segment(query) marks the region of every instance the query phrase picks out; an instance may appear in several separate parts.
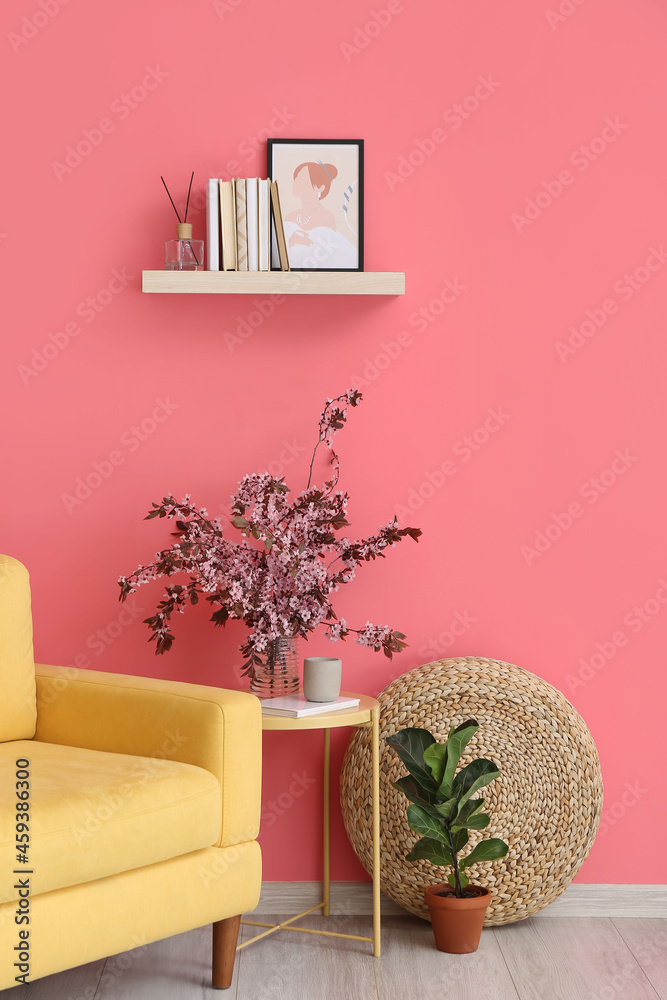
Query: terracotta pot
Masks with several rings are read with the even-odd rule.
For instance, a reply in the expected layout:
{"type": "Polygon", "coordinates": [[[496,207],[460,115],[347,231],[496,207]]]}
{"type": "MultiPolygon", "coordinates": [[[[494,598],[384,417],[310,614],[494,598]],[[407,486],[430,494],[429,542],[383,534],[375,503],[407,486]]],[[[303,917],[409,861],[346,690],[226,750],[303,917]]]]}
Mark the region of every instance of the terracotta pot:
{"type": "Polygon", "coordinates": [[[467,889],[477,889],[478,895],[471,897],[458,898],[454,895],[452,887],[447,883],[441,883],[424,889],[424,897],[429,910],[437,949],[444,952],[455,954],[471,953],[477,950],[487,909],[491,900],[490,891],[483,887],[470,884],[467,889]],[[442,891],[447,895],[439,895],[442,891]]]}

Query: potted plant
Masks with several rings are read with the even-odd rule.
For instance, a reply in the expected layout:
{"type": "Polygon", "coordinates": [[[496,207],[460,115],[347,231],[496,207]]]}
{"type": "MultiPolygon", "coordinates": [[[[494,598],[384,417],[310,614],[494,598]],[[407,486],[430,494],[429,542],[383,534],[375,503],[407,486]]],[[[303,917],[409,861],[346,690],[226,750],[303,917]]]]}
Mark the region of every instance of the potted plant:
{"type": "Polygon", "coordinates": [[[153,506],[146,519],[160,518],[175,519],[178,541],[157,554],[154,561],[119,579],[121,601],[147,582],[186,572],[189,581],[168,584],[154,615],[146,619],[158,655],[169,651],[175,638],[170,628],[173,615],[204,598],[212,607],[213,626],[223,627],[229,619],[242,619],[250,631],[240,649],[245,659],[243,671],[251,679],[251,690],[261,696],[290,693],[299,686],[295,669],[280,676],[279,667],[290,657],[296,667],[295,637],[305,637],[321,624],[330,640],[345,640],[352,632],[357,642],[391,657],[406,646],[404,634],[385,625],[366,624],[356,630],[336,614],[331,602],[336,591],[354,579],[357,568],[364,562],[381,558],[407,535],[417,541],[422,530],[399,526],[396,516],[373,533],[356,540],[338,534],[350,525],[347,519],[348,494],[338,489],[339,459],[333,447],[333,437],[346,423],[347,407],[357,407],[363,398],[359,390],[351,389],[335,399],[328,399],[319,419],[319,429],[306,489],[292,495],[285,481],[266,472],[244,476],[231,500],[231,526],[242,538],[231,538],[220,520],[194,504],[188,494],[179,502],[170,494],[153,506]],[[322,444],[329,451],[330,474],[321,486],[311,485],[316,454],[322,444]]]}
{"type": "Polygon", "coordinates": [[[457,727],[452,727],[445,743],[439,743],[427,729],[407,728],[387,738],[387,742],[396,752],[410,773],[393,783],[411,802],[407,809],[408,824],[421,837],[406,856],[408,860],[426,859],[435,864],[453,868],[447,882],[427,887],[423,892],[429,909],[437,949],[450,953],[468,953],[477,950],[490,897],[489,889],[471,883],[465,871],[476,863],[500,859],[507,855],[508,845],[498,838],[483,839],[464,857],[458,857],[469,841],[469,831],[486,829],[491,819],[483,810],[485,799],[472,796],[500,775],[496,764],[487,759],[476,759],[456,772],[462,753],[479,726],[475,719],[469,719],[457,727]]]}

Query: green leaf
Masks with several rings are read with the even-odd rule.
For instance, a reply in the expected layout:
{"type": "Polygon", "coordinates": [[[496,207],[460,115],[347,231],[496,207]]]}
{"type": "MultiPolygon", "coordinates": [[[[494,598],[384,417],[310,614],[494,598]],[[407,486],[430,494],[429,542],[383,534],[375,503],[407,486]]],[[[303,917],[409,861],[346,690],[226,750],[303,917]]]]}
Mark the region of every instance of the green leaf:
{"type": "Polygon", "coordinates": [[[461,859],[459,863],[461,867],[469,867],[473,864],[486,861],[498,860],[506,856],[509,849],[507,844],[501,840],[496,838],[490,838],[480,842],[467,857],[461,859]]]}
{"type": "Polygon", "coordinates": [[[233,517],[231,521],[232,525],[239,529],[243,529],[249,526],[249,522],[246,518],[239,514],[238,514],[233,517]]]}
{"type": "Polygon", "coordinates": [[[429,768],[434,779],[438,786],[441,783],[445,767],[445,760],[447,752],[447,744],[432,743],[424,752],[424,762],[429,768]]]}
{"type": "Polygon", "coordinates": [[[432,734],[427,730],[419,728],[407,728],[387,738],[386,743],[395,750],[409,771],[416,779],[423,789],[433,793],[437,792],[438,786],[430,771],[424,763],[424,753],[427,748],[436,742],[432,734]]]}
{"type": "Polygon", "coordinates": [[[431,839],[446,843],[448,842],[448,835],[443,821],[435,818],[427,812],[420,805],[413,804],[408,807],[407,812],[408,823],[413,830],[421,835],[431,839]]]}
{"type": "Polygon", "coordinates": [[[433,793],[423,790],[417,782],[412,776],[408,775],[393,782],[393,786],[404,793],[409,800],[421,806],[433,815],[439,815],[439,810],[434,804],[435,797],[433,793]]]}
{"type": "Polygon", "coordinates": [[[482,787],[486,785],[499,776],[500,772],[496,764],[487,759],[482,758],[473,761],[459,772],[456,776],[453,783],[453,793],[458,797],[461,804],[463,804],[482,787]]]}
{"type": "Polygon", "coordinates": [[[480,798],[478,799],[469,799],[464,803],[459,805],[459,808],[454,821],[459,825],[464,825],[466,821],[476,813],[481,810],[484,804],[484,799],[480,798]]]}
{"type": "Polygon", "coordinates": [[[452,838],[454,846],[454,852],[458,855],[463,848],[467,845],[469,838],[467,830],[463,829],[463,830],[460,829],[456,831],[452,830],[452,838]]]}
{"type": "Polygon", "coordinates": [[[455,818],[458,804],[458,800],[455,798],[451,798],[444,802],[438,803],[435,807],[437,813],[450,823],[455,818]]]}
{"type": "MultiPolygon", "coordinates": [[[[459,871],[459,880],[462,888],[466,888],[471,880],[467,876],[463,871],[459,871]]],[[[454,872],[448,876],[448,881],[450,885],[454,888],[456,888],[456,878],[454,872]]]]}
{"type": "Polygon", "coordinates": [[[451,731],[446,744],[446,760],[444,772],[441,778],[440,794],[448,799],[452,794],[454,777],[463,751],[472,737],[479,727],[476,719],[470,719],[451,731]]]}
{"type": "Polygon", "coordinates": [[[425,859],[431,861],[433,864],[446,866],[453,864],[453,859],[449,847],[443,843],[423,836],[423,838],[417,842],[406,856],[406,859],[413,861],[425,859]]]}
{"type": "Polygon", "coordinates": [[[462,824],[458,820],[452,825],[452,829],[459,829],[463,828],[477,830],[481,830],[486,828],[490,821],[490,815],[483,813],[477,813],[462,824]]]}

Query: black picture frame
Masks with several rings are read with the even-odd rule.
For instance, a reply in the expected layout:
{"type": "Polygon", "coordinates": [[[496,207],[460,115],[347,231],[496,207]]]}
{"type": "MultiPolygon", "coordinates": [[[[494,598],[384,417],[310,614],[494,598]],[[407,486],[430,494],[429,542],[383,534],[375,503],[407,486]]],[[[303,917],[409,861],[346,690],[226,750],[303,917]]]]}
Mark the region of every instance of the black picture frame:
{"type": "MultiPolygon", "coordinates": [[[[278,180],[282,214],[291,271],[327,272],[364,271],[364,139],[322,139],[268,138],[267,143],[267,175],[271,181],[278,180]],[[338,178],[342,181],[338,202],[332,202],[333,212],[324,206],[323,219],[334,218],[336,225],[331,231],[337,235],[329,238],[325,232],[331,226],[307,226],[311,216],[301,224],[300,213],[293,210],[294,191],[292,182],[288,188],[284,177],[291,167],[295,172],[300,163],[308,170],[308,178],[313,190],[325,190],[318,200],[328,197],[338,178]],[[357,177],[353,166],[343,162],[342,149],[338,155],[324,152],[326,147],[356,147],[357,177]],[[309,232],[318,229],[318,237],[308,246],[298,238],[300,234],[309,239],[309,232]],[[332,177],[328,168],[334,158],[339,160],[338,172],[332,177]],[[311,165],[323,168],[322,184],[317,184],[319,169],[311,171],[311,165]],[[322,156],[317,156],[317,147],[322,147],[322,156]],[[294,147],[307,147],[300,152],[294,147]],[[354,229],[355,221],[358,225],[358,233],[354,229]]],[[[280,270],[272,251],[271,270],[280,270]]],[[[295,185],[298,181],[295,175],[292,179],[295,185]]]]}

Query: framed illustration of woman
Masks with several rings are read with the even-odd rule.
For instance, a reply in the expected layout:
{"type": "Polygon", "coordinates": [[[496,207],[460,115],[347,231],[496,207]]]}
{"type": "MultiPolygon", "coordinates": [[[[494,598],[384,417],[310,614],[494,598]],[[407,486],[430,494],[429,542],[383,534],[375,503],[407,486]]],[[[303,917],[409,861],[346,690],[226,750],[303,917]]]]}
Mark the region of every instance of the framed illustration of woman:
{"type": "MultiPolygon", "coordinates": [[[[363,271],[363,166],[364,140],[268,139],[267,177],[277,182],[290,269],[297,271],[363,271]]],[[[272,269],[279,269],[277,251],[272,253],[272,269]]]]}

